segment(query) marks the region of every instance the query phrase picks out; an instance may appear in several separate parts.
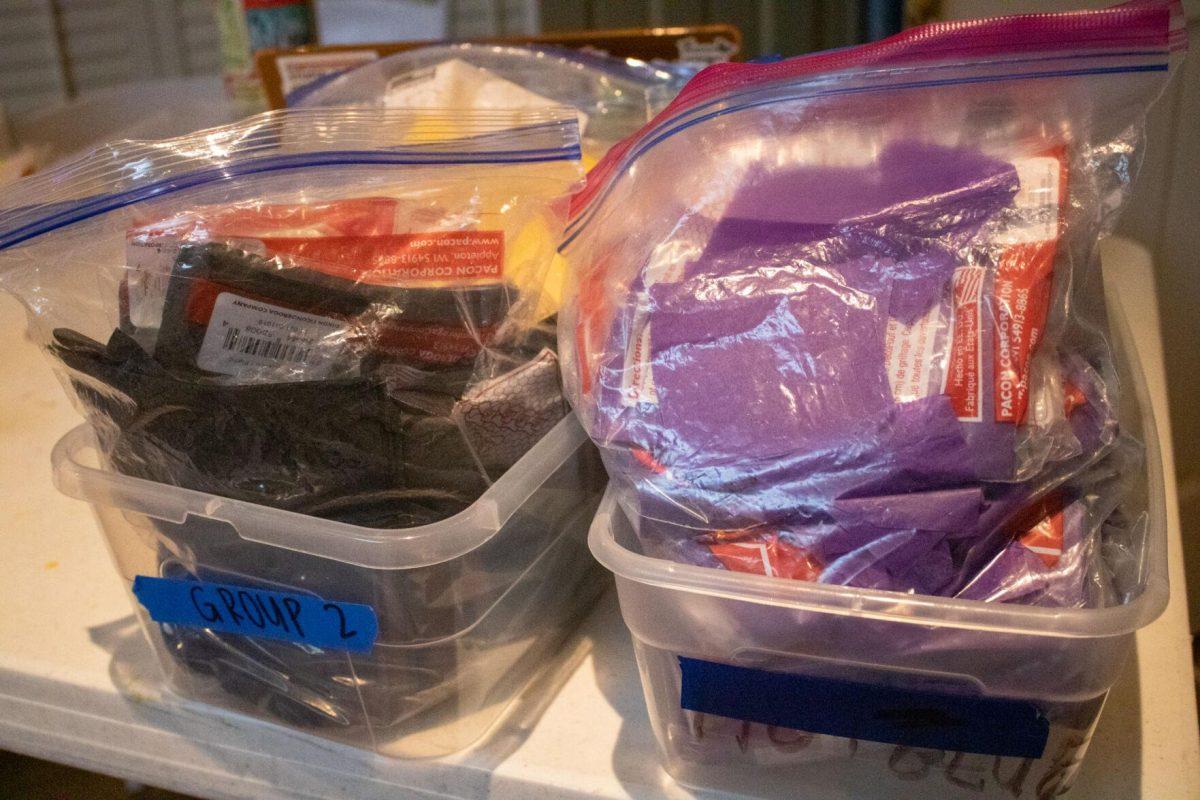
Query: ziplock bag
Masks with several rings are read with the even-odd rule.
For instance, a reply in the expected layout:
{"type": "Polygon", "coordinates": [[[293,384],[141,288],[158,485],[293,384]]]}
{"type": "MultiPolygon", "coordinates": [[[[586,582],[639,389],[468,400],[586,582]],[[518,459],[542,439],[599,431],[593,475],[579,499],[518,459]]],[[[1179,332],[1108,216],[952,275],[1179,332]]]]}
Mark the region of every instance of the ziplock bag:
{"type": "Polygon", "coordinates": [[[307,107],[355,105],[394,108],[450,108],[508,110],[526,110],[562,105],[578,111],[585,163],[599,158],[608,147],[642,127],[673,98],[686,81],[677,71],[669,71],[635,59],[624,59],[552,46],[520,46],[468,43],[424,47],[398,53],[343,73],[317,86],[306,86],[289,99],[289,107],[307,107]]]}
{"type": "MultiPolygon", "coordinates": [[[[719,64],[700,73],[653,122],[611,150],[575,197],[564,252],[574,270],[559,328],[569,397],[597,443],[647,554],[718,568],[876,589],[1021,602],[1087,603],[1081,591],[1023,590],[1036,563],[1003,555],[1031,535],[1022,515],[1110,455],[1123,439],[1115,420],[1118,400],[1097,265],[1097,240],[1110,229],[1141,158],[1144,115],[1167,81],[1172,51],[1182,44],[1177,3],[1137,2],[1101,11],[1018,17],[920,28],[876,44],[767,64],[719,64]]],[[[1080,528],[1054,517],[1049,546],[1071,553],[1080,528]]],[[[1071,571],[1046,580],[1076,581],[1071,571]]]]}
{"type": "Polygon", "coordinates": [[[1047,798],[1065,793],[1079,769],[1103,704],[1142,628],[1166,606],[1166,528],[1157,440],[1123,312],[1105,307],[1095,244],[1111,226],[1139,162],[1144,111],[1163,88],[1181,33],[1178,5],[1148,1],[1100,11],[951,23],[914,29],[885,42],[767,65],[730,65],[706,70],[644,131],[613,148],[575,199],[565,252],[576,276],[559,320],[567,393],[603,454],[613,481],[588,538],[592,553],[614,573],[663,767],[685,786],[765,796],[1047,798]]]}
{"type": "Polygon", "coordinates": [[[529,244],[561,222],[562,197],[579,175],[575,122],[567,111],[546,110],[515,117],[465,112],[442,118],[433,113],[313,111],[258,116],[234,125],[162,142],[121,142],[9,189],[0,216],[0,281],[31,310],[32,334],[49,349],[99,435],[106,456],[125,474],[361,524],[402,527],[443,518],[467,505],[565,413],[554,376],[555,355],[537,310],[552,252],[529,244]],[[451,141],[439,135],[450,126],[471,136],[451,141]]]}
{"type": "Polygon", "coordinates": [[[277,113],[163,142],[117,142],[0,194],[0,284],[26,304],[32,337],[45,348],[95,434],[57,451],[58,484],[95,504],[116,563],[173,688],[182,694],[384,752],[408,754],[459,749],[481,733],[596,596],[598,584],[581,536],[604,479],[566,414],[552,330],[539,308],[553,249],[544,231],[562,230],[567,194],[580,178],[577,121],[569,109],[515,114],[321,110],[277,113]],[[344,615],[329,638],[313,638],[334,611],[344,615]],[[301,612],[310,598],[319,598],[314,618],[301,612]],[[95,451],[97,465],[73,456],[95,451]],[[361,633],[362,647],[341,643],[361,633]],[[195,606],[199,619],[176,616],[195,606]],[[183,604],[164,601],[182,590],[183,604]]]}
{"type": "MultiPolygon", "coordinates": [[[[584,166],[592,166],[611,145],[640,128],[670,101],[686,81],[684,74],[631,59],[622,59],[551,46],[516,46],[462,43],[450,45],[435,45],[402,52],[349,71],[316,85],[303,87],[288,103],[294,107],[348,106],[410,109],[417,113],[426,108],[489,109],[498,115],[509,112],[519,115],[530,110],[559,105],[576,109],[581,132],[584,166]]],[[[563,259],[555,258],[547,275],[541,313],[548,317],[557,311],[566,270],[563,259]]],[[[556,247],[561,241],[561,229],[544,229],[541,242],[527,236],[531,248],[556,247]]],[[[441,133],[447,136],[459,135],[451,128],[441,133]]]]}

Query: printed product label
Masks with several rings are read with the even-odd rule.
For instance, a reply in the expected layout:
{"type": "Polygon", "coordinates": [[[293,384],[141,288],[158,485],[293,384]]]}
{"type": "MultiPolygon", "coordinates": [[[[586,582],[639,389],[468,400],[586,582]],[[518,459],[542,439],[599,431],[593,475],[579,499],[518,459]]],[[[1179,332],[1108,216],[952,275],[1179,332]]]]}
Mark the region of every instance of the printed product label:
{"type": "Polygon", "coordinates": [[[695,36],[686,36],[676,40],[676,46],[680,62],[698,63],[707,65],[729,61],[738,49],[737,45],[722,36],[714,36],[710,41],[701,41],[695,36]]]}
{"type": "Polygon", "coordinates": [[[909,402],[937,394],[947,394],[958,418],[965,421],[979,421],[982,413],[982,349],[983,299],[987,270],[982,267],[960,267],[954,272],[949,289],[949,298],[932,306],[923,316],[908,324],[889,318],[884,341],[886,365],[891,391],[896,402],[909,402]]]}
{"type": "Polygon", "coordinates": [[[1030,702],[938,692],[872,683],[778,672],[680,657],[681,682],[680,705],[681,709],[804,732],[954,752],[1018,758],[1039,759],[1045,754],[1050,727],[1046,717],[1030,702]]]}
{"type": "Polygon", "coordinates": [[[820,574],[821,568],[808,553],[781,540],[776,533],[770,535],[709,544],[708,548],[728,570],[798,580],[815,580],[820,574]]]}
{"type": "Polygon", "coordinates": [[[327,75],[351,69],[377,59],[379,54],[372,50],[353,50],[336,52],[300,54],[281,56],[276,59],[276,66],[279,72],[282,93],[285,97],[295,90],[305,86],[317,79],[327,75]]]}
{"type": "Polygon", "coordinates": [[[886,367],[893,398],[900,403],[914,401],[943,391],[947,361],[943,345],[948,325],[941,302],[932,305],[926,314],[907,325],[893,318],[889,319],[885,336],[886,367]]]}
{"type": "Polygon", "coordinates": [[[202,209],[188,220],[193,228],[220,239],[230,236],[253,238],[263,236],[291,237],[308,236],[374,236],[394,233],[397,220],[417,213],[416,209],[407,208],[395,198],[367,196],[314,204],[250,204],[202,209]]]}
{"type": "MultiPolygon", "coordinates": [[[[673,242],[657,246],[643,272],[644,286],[639,295],[632,328],[633,333],[628,342],[623,365],[621,389],[623,406],[629,407],[641,403],[658,404],[658,399],[654,383],[651,359],[651,329],[646,308],[649,302],[649,289],[657,283],[676,283],[683,279],[685,265],[700,255],[700,250],[687,243],[673,242]]],[[[595,282],[597,277],[604,274],[605,267],[601,266],[581,289],[581,304],[606,303],[608,299],[603,285],[595,282]],[[588,295],[595,299],[589,302],[588,295]]],[[[591,345],[602,341],[603,329],[598,326],[580,330],[581,336],[587,336],[588,352],[592,352],[591,345]]],[[[584,373],[584,390],[589,391],[590,376],[584,373]]],[[[581,321],[587,312],[581,310],[581,321]]],[[[593,319],[600,319],[599,315],[592,314],[593,319]]]]}
{"type": "Polygon", "coordinates": [[[982,415],[982,301],[987,269],[979,267],[964,267],[956,270],[952,282],[952,337],[944,389],[959,420],[978,421],[982,415]]]}
{"type": "Polygon", "coordinates": [[[644,303],[640,303],[634,318],[633,329],[634,335],[626,352],[621,381],[622,405],[629,407],[642,403],[658,404],[658,399],[654,383],[650,358],[651,336],[650,326],[644,303]]]}
{"type": "Polygon", "coordinates": [[[504,271],[504,231],[455,231],[372,236],[260,237],[267,252],[303,259],[312,269],[349,280],[387,286],[409,283],[440,283],[502,278],[504,271]]]}
{"type": "Polygon", "coordinates": [[[1038,555],[1048,568],[1056,566],[1063,552],[1064,534],[1063,511],[1059,511],[1045,518],[1029,529],[1019,540],[1024,547],[1038,555]]]}
{"type": "Polygon", "coordinates": [[[288,48],[313,42],[315,34],[315,27],[311,5],[305,0],[242,0],[245,11],[251,53],[270,47],[288,48]]]}
{"type": "Polygon", "coordinates": [[[362,197],[317,204],[260,204],[199,209],[181,217],[138,226],[128,230],[125,262],[127,269],[123,283],[128,306],[128,319],[135,327],[157,327],[160,323],[170,277],[181,247],[186,243],[218,241],[263,257],[268,254],[261,237],[269,234],[286,241],[289,237],[352,236],[372,237],[393,233],[399,220],[412,221],[422,209],[408,209],[392,197],[362,197]]]}
{"type": "Polygon", "coordinates": [[[412,323],[388,320],[372,332],[373,339],[372,344],[381,353],[406,360],[413,359],[432,364],[455,364],[476,356],[483,345],[495,335],[496,326],[485,326],[443,325],[431,323],[412,323]]]}
{"type": "Polygon", "coordinates": [[[1020,424],[1024,420],[1028,406],[1029,361],[1043,335],[1049,307],[1059,228],[1059,211],[1066,180],[1061,161],[1054,157],[1035,157],[1014,161],[1021,184],[1015,200],[1017,217],[998,238],[1006,246],[997,265],[994,292],[995,329],[994,342],[995,375],[994,380],[995,420],[1020,424]]]}
{"type": "Polygon", "coordinates": [[[705,754],[714,763],[733,762],[751,765],[793,768],[820,761],[842,785],[869,785],[878,792],[872,797],[951,797],[984,800],[1050,800],[1061,796],[1072,784],[1090,740],[1092,726],[1080,728],[1051,722],[1042,758],[990,755],[842,737],[685,710],[666,734],[692,751],[705,754]]]}
{"type": "MultiPolygon", "coordinates": [[[[576,325],[576,356],[578,360],[582,392],[590,394],[593,387],[593,379],[614,314],[611,301],[607,293],[608,287],[605,282],[608,265],[603,261],[580,274],[578,298],[578,319],[576,325]]],[[[623,395],[626,390],[623,385],[623,395]]]]}
{"type": "Polygon", "coordinates": [[[252,587],[191,580],[168,579],[139,575],[134,580],[133,593],[155,622],[307,644],[318,648],[356,652],[370,652],[375,642],[378,631],[377,617],[372,607],[362,604],[334,602],[308,595],[271,591],[252,587]]]}
{"type": "Polygon", "coordinates": [[[343,321],[284,308],[223,291],[216,299],[197,359],[197,366],[204,370],[239,377],[269,368],[281,369],[280,380],[294,379],[318,380],[327,376],[343,356],[348,327],[343,321]]]}

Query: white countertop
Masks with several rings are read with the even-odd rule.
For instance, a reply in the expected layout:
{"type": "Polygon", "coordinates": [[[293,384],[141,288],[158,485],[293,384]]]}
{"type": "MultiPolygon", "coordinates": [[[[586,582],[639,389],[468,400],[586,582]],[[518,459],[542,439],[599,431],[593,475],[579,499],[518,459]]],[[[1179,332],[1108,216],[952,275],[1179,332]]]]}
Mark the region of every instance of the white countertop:
{"type": "MultiPolygon", "coordinates": [[[[450,758],[420,761],[389,760],[248,719],[158,696],[152,687],[155,661],[136,623],[88,506],[58,495],[50,483],[49,452],[58,437],[79,422],[41,353],[21,339],[25,320],[18,305],[6,296],[0,298],[0,517],[5,570],[0,587],[0,747],[207,798],[521,798],[687,798],[695,794],[676,786],[658,766],[630,643],[611,592],[581,629],[556,672],[526,694],[515,720],[487,745],[450,758]],[[118,692],[117,684],[136,687],[132,696],[118,692]]],[[[1200,747],[1190,653],[1158,319],[1148,255],[1136,245],[1118,240],[1105,245],[1106,272],[1124,297],[1147,374],[1166,454],[1172,595],[1166,614],[1138,634],[1137,653],[1111,695],[1072,797],[1088,800],[1189,800],[1200,797],[1200,747]]],[[[921,788],[921,798],[935,800],[932,788],[921,788]]]]}

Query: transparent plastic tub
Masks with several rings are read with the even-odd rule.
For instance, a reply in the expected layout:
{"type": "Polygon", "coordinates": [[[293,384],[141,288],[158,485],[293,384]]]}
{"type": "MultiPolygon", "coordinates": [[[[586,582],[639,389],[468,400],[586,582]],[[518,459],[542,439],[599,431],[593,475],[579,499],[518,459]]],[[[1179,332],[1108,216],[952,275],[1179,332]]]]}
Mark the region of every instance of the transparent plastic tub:
{"type": "Polygon", "coordinates": [[[167,688],[179,695],[397,757],[428,757],[464,749],[489,731],[522,688],[553,662],[553,653],[602,592],[607,577],[586,551],[586,534],[607,480],[595,449],[571,414],[557,425],[466,510],[439,523],[397,530],[356,527],[121,475],[103,465],[90,428],[81,425],[59,440],[52,455],[56,486],[65,494],[92,503],[121,577],[129,584],[134,608],[158,656],[167,688]],[[156,622],[131,592],[137,576],[188,579],[371,606],[378,621],[378,636],[369,652],[356,652],[156,622]]]}
{"type": "Polygon", "coordinates": [[[685,785],[768,797],[845,798],[1049,798],[1067,791],[1083,759],[1105,699],[1133,647],[1135,631],[1157,618],[1167,603],[1166,536],[1161,454],[1141,372],[1120,304],[1108,298],[1123,388],[1121,424],[1146,444],[1145,473],[1136,477],[1134,495],[1147,498],[1144,532],[1128,603],[1105,608],[1061,609],[962,600],[805,582],[675,563],[641,555],[634,524],[610,492],[601,503],[588,539],[592,552],[616,577],[622,615],[630,630],[661,760],[669,773],[685,785]]]}

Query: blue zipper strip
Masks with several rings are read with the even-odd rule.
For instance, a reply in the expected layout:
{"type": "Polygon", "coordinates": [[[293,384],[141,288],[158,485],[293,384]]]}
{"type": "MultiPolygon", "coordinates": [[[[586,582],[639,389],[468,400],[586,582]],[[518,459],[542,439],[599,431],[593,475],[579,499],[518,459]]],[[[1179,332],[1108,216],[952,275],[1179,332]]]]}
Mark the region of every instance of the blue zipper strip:
{"type": "Polygon", "coordinates": [[[509,151],[504,153],[481,153],[423,154],[418,151],[334,151],[261,157],[219,167],[211,167],[156,181],[121,192],[96,196],[72,203],[62,210],[0,235],[0,252],[49,232],[125,207],[207,184],[242,177],[289,170],[335,166],[400,165],[434,166],[442,165],[535,163],[580,160],[582,151],[577,144],[566,148],[547,148],[509,151]]]}
{"type": "MultiPolygon", "coordinates": [[[[695,125],[723,115],[761,106],[803,98],[859,94],[881,91],[996,82],[1018,79],[1037,79],[1094,75],[1169,71],[1169,63],[1060,70],[1037,73],[1016,73],[895,83],[884,86],[864,86],[815,90],[790,97],[772,97],[768,99],[729,107],[694,117],[694,112],[729,100],[728,95],[688,110],[685,116],[678,116],[665,121],[650,131],[638,147],[625,156],[623,164],[609,179],[604,188],[588,205],[588,210],[567,225],[567,238],[558,248],[560,252],[566,249],[582,231],[594,216],[617,182],[637,159],[660,142],[695,125]],[[685,120],[674,127],[667,127],[681,119],[685,120]]],[[[1088,57],[1130,57],[1149,54],[1143,52],[1098,54],[1088,57]]],[[[1049,60],[1078,59],[1078,55],[1028,59],[1030,63],[1049,60]]],[[[913,68],[923,72],[938,69],[959,69],[962,64],[943,67],[913,68]]]]}

